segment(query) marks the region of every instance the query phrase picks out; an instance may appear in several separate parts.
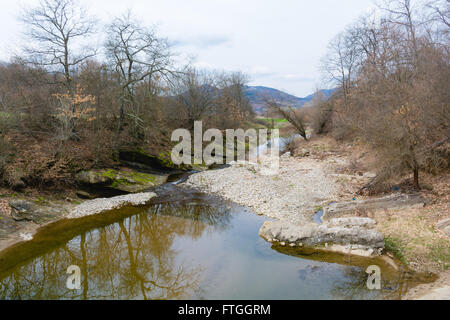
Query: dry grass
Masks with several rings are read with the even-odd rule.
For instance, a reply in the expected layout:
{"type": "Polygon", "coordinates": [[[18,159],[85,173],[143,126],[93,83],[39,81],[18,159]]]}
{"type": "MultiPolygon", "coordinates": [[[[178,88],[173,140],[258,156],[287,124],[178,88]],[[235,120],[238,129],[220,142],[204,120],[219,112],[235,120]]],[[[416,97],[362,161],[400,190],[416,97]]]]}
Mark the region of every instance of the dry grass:
{"type": "Polygon", "coordinates": [[[380,211],[374,213],[373,217],[378,223],[378,230],[384,234],[387,239],[387,243],[392,251],[405,263],[414,270],[438,273],[447,270],[450,266],[450,239],[439,230],[434,228],[434,223],[433,212],[441,210],[433,206],[431,208],[415,209],[410,208],[380,211]]]}
{"type": "MultiPolygon", "coordinates": [[[[421,172],[421,196],[426,199],[426,206],[422,208],[412,206],[399,209],[386,209],[362,213],[376,220],[378,224],[378,230],[385,235],[387,246],[392,253],[394,253],[412,269],[419,271],[426,271],[436,273],[448,272],[450,268],[450,238],[441,231],[435,228],[436,223],[441,220],[450,217],[450,172],[440,172],[437,176],[421,172]]],[[[355,195],[361,187],[371,179],[364,177],[370,168],[374,168],[375,155],[363,145],[358,143],[351,144],[338,142],[331,137],[314,137],[309,143],[303,143],[298,147],[309,149],[311,153],[311,157],[328,162],[334,169],[336,181],[339,185],[339,198],[343,200],[348,201],[355,197],[359,199],[371,197],[355,195]]],[[[386,182],[384,193],[392,193],[395,185],[402,192],[413,192],[411,177],[405,177],[386,182]]]]}

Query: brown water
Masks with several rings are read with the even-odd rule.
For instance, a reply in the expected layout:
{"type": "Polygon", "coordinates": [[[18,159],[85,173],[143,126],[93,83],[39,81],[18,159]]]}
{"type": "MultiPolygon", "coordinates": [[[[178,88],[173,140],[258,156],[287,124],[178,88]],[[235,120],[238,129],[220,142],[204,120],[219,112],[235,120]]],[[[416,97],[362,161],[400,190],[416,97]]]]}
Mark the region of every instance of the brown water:
{"type": "Polygon", "coordinates": [[[290,248],[274,247],[257,236],[264,219],[237,205],[199,194],[182,192],[174,187],[166,195],[149,206],[141,208],[129,208],[93,217],[72,221],[63,221],[43,229],[32,241],[20,244],[0,253],[0,299],[373,299],[380,298],[399,299],[412,284],[426,280],[404,270],[396,271],[382,260],[323,254],[290,248]],[[366,286],[367,275],[365,271],[368,265],[380,265],[382,272],[382,291],[369,291],[366,286]],[[81,268],[82,290],[66,289],[67,269],[70,265],[77,265],[81,268]]]}

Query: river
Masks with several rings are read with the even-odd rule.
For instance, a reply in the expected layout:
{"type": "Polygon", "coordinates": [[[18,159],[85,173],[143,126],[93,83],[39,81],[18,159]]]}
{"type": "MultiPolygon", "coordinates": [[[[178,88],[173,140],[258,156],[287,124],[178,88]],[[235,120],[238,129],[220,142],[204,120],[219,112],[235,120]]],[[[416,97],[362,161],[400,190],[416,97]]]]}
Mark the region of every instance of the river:
{"type": "Polygon", "coordinates": [[[64,220],[42,229],[33,240],[16,245],[0,253],[0,299],[373,299],[378,298],[399,299],[410,286],[421,279],[402,268],[396,270],[380,259],[367,259],[350,256],[326,254],[271,245],[258,236],[258,230],[266,219],[253,214],[249,209],[214,197],[180,188],[172,184],[168,184],[156,190],[159,195],[148,207],[127,208],[92,217],[75,220],[64,220]],[[369,290],[366,285],[367,277],[366,268],[372,264],[380,265],[382,272],[382,290],[369,290]],[[67,267],[77,265],[81,271],[81,290],[71,290],[67,288],[67,267]]]}

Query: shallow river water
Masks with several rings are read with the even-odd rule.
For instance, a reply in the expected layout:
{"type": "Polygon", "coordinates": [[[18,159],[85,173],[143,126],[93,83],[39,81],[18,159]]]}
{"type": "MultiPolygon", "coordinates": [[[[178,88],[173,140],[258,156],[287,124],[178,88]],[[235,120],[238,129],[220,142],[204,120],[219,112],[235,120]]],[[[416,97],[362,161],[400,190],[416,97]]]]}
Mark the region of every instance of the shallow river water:
{"type": "Polygon", "coordinates": [[[371,299],[378,298],[399,299],[408,287],[423,280],[401,268],[397,271],[380,259],[364,259],[339,255],[321,254],[298,249],[272,246],[258,236],[259,229],[266,219],[257,216],[244,207],[201,194],[182,190],[174,186],[163,191],[164,195],[148,206],[139,208],[127,208],[105,214],[73,221],[67,220],[58,222],[45,228],[36,235],[34,240],[16,245],[0,253],[0,299],[371,299]],[[382,271],[382,290],[368,290],[366,268],[374,264],[380,266],[382,271]],[[81,290],[71,290],[66,287],[67,268],[72,265],[80,266],[81,274],[81,290]]]}

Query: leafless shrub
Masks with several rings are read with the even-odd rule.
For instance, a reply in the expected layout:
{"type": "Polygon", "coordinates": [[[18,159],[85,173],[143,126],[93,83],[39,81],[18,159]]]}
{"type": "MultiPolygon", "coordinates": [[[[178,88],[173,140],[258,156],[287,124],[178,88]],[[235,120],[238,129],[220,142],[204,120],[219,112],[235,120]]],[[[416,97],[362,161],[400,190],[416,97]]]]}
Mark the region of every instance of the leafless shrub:
{"type": "Polygon", "coordinates": [[[298,134],[306,140],[308,140],[307,130],[306,125],[306,115],[305,111],[295,106],[284,100],[280,97],[276,98],[270,97],[263,97],[263,100],[266,106],[266,108],[270,110],[274,113],[287,120],[294,127],[298,134]]]}
{"type": "Polygon", "coordinates": [[[326,96],[321,92],[317,91],[313,100],[304,106],[303,112],[306,114],[306,118],[310,126],[314,133],[318,135],[327,133],[331,130],[332,122],[331,124],[332,116],[332,104],[326,96]]]}

